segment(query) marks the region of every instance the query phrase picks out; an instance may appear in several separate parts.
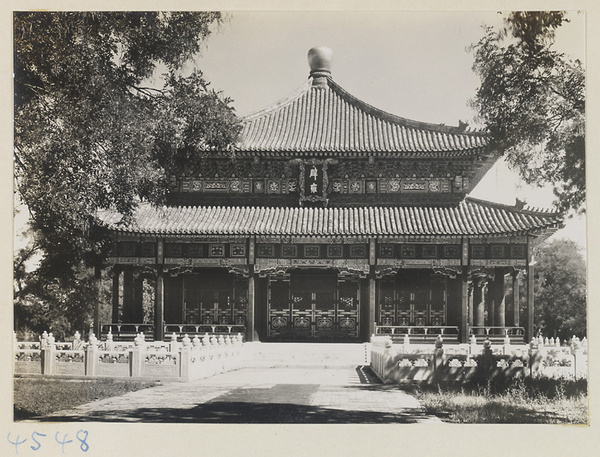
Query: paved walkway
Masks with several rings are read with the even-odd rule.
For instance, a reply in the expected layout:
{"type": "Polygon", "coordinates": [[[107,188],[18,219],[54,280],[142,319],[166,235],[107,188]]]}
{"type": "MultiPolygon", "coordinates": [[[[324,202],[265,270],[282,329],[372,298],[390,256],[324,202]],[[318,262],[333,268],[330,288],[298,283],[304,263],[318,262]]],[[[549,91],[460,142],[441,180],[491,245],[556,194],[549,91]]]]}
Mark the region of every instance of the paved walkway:
{"type": "Polygon", "coordinates": [[[70,410],[57,412],[33,421],[169,422],[180,423],[395,423],[440,422],[437,418],[426,415],[417,400],[395,386],[389,386],[378,383],[369,372],[360,368],[247,368],[188,383],[175,382],[89,403],[70,410]]]}

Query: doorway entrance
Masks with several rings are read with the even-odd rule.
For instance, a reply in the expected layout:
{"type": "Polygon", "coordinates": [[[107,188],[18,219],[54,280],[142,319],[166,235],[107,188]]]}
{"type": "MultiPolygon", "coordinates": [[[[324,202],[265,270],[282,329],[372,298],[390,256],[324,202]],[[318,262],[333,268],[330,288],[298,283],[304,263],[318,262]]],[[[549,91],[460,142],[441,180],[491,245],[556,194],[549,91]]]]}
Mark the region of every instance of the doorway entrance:
{"type": "Polygon", "coordinates": [[[269,282],[268,309],[268,336],[269,340],[290,341],[358,341],[360,327],[360,288],[358,279],[338,277],[336,272],[324,271],[311,272],[297,271],[284,278],[270,277],[269,282]]]}

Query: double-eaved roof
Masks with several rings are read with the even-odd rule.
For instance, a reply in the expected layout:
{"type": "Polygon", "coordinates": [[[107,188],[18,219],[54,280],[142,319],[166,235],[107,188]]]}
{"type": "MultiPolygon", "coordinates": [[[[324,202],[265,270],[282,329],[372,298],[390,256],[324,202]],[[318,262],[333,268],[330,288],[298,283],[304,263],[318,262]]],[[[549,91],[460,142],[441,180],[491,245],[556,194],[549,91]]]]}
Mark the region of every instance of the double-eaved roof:
{"type": "Polygon", "coordinates": [[[243,151],[274,152],[300,152],[325,153],[329,156],[352,153],[391,154],[402,157],[440,157],[467,156],[479,153],[490,142],[486,132],[469,132],[464,129],[408,120],[375,108],[348,93],[330,78],[320,78],[320,83],[316,83],[313,77],[288,97],[274,105],[243,118],[243,130],[238,148],[243,151]]]}
{"type": "MultiPolygon", "coordinates": [[[[281,236],[485,236],[537,234],[543,238],[562,226],[562,214],[492,203],[467,197],[459,203],[417,206],[408,204],[319,208],[315,207],[205,206],[172,206],[158,207],[142,204],[128,224],[123,224],[118,214],[106,212],[101,217],[110,228],[121,233],[153,235],[198,236],[250,236],[254,235],[281,236]]],[[[237,148],[240,153],[248,152],[269,157],[275,155],[289,156],[300,155],[337,158],[372,155],[399,158],[424,159],[465,158],[477,168],[472,184],[476,183],[497,157],[489,149],[490,139],[487,133],[408,120],[377,109],[349,94],[333,81],[330,74],[326,48],[315,48],[309,52],[311,75],[307,82],[284,100],[244,118],[241,138],[237,148]]]]}
{"type": "Polygon", "coordinates": [[[102,218],[112,229],[125,233],[134,233],[150,235],[206,235],[250,236],[255,235],[292,236],[427,236],[443,235],[450,236],[473,236],[520,235],[528,233],[553,231],[561,226],[562,220],[560,214],[535,210],[520,210],[512,206],[491,203],[468,197],[456,206],[436,206],[426,207],[404,206],[382,207],[336,207],[332,208],[294,207],[172,206],[156,207],[146,204],[141,206],[130,223],[124,227],[119,224],[120,216],[108,213],[102,218]]]}

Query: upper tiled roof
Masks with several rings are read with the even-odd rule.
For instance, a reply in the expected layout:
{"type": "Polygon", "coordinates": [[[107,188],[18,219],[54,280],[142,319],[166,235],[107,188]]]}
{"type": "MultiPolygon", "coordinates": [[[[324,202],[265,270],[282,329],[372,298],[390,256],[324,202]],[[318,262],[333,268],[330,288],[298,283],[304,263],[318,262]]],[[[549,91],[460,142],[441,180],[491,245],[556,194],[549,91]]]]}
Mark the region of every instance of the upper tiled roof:
{"type": "Polygon", "coordinates": [[[238,235],[242,236],[257,235],[315,236],[394,235],[448,235],[460,236],[513,235],[536,231],[545,231],[557,228],[562,224],[561,214],[541,211],[518,210],[514,207],[468,198],[455,206],[416,207],[412,206],[380,207],[311,208],[301,207],[239,207],[221,206],[199,207],[154,207],[142,204],[129,226],[118,225],[120,218],[117,214],[106,214],[102,217],[110,227],[121,232],[163,235],[238,235]]]}
{"type": "Polygon", "coordinates": [[[361,152],[389,153],[412,157],[417,156],[427,157],[469,155],[479,151],[488,144],[489,137],[483,132],[468,132],[463,129],[408,120],[377,109],[349,94],[330,78],[321,78],[322,82],[315,85],[311,76],[306,83],[285,99],[272,106],[244,118],[242,135],[238,148],[243,151],[314,152],[325,152],[330,156],[336,153],[361,152]]]}

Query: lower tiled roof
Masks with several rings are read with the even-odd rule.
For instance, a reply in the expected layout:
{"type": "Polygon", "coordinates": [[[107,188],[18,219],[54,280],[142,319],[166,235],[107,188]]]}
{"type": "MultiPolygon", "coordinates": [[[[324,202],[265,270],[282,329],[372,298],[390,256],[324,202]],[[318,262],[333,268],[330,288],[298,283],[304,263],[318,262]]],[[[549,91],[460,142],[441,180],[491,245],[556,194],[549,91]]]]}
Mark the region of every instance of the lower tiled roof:
{"type": "Polygon", "coordinates": [[[475,236],[521,234],[559,228],[562,224],[562,214],[535,210],[520,210],[515,207],[468,198],[455,206],[420,206],[308,208],[304,207],[280,207],[188,206],[156,207],[145,204],[140,206],[128,225],[120,223],[121,218],[118,214],[106,213],[101,217],[109,227],[122,233],[168,235],[277,235],[292,236],[415,235],[471,235],[475,236]]]}

